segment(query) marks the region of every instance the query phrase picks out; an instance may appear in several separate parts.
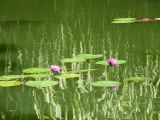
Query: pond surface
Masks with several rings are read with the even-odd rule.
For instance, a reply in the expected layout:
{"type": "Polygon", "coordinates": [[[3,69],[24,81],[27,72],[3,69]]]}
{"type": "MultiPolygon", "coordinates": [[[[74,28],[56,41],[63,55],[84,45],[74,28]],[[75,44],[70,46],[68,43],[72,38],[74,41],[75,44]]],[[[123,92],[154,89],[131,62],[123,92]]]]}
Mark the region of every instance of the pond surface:
{"type": "Polygon", "coordinates": [[[160,22],[121,24],[113,24],[111,23],[114,18],[123,18],[134,17],[138,19],[149,18],[160,18],[159,8],[160,1],[156,0],[145,0],[141,1],[137,0],[132,1],[128,0],[82,0],[46,0],[48,1],[40,0],[4,0],[0,2],[0,75],[9,75],[22,74],[23,69],[35,67],[48,67],[52,64],[56,64],[60,66],[64,66],[60,61],[65,58],[70,58],[79,54],[102,54],[104,58],[113,57],[119,59],[126,60],[127,63],[114,68],[109,66],[97,65],[94,62],[101,60],[100,58],[78,64],[70,64],[64,65],[67,69],[71,70],[95,68],[99,70],[85,73],[81,73],[81,77],[67,80],[64,86],[57,86],[40,89],[25,86],[9,87],[0,87],[0,119],[3,120],[64,120],[160,120],[160,95],[159,86],[160,80],[159,76],[160,70],[160,33],[160,22]],[[90,82],[102,80],[107,80],[105,79],[118,81],[122,83],[116,91],[105,88],[95,87],[89,85],[90,82]],[[124,80],[131,77],[147,78],[147,80],[141,83],[138,82],[124,83],[124,80]]]}

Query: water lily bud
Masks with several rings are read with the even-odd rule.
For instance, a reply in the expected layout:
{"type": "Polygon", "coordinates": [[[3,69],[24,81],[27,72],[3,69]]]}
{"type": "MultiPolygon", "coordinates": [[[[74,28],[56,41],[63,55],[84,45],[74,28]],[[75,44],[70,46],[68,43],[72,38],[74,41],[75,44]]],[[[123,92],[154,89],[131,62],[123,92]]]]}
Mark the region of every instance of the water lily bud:
{"type": "Polygon", "coordinates": [[[119,66],[118,65],[117,60],[113,58],[109,58],[108,60],[107,58],[107,63],[112,66],[115,67],[119,66]]]}
{"type": "Polygon", "coordinates": [[[50,68],[52,72],[56,73],[60,73],[61,68],[59,66],[55,65],[51,65],[50,68]]]}

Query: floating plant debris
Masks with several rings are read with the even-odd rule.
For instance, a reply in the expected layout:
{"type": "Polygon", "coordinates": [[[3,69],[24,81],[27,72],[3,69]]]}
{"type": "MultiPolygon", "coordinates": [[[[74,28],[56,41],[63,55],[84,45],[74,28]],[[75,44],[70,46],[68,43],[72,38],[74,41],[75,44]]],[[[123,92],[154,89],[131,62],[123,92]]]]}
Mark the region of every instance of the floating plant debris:
{"type": "Polygon", "coordinates": [[[131,18],[117,18],[113,19],[112,23],[139,23],[152,22],[160,21],[160,18],[145,18],[141,19],[131,18]]]}
{"type": "Polygon", "coordinates": [[[53,86],[58,84],[58,82],[56,81],[44,80],[42,81],[30,81],[26,82],[25,86],[26,85],[32,87],[41,88],[53,86]]]}
{"type": "Polygon", "coordinates": [[[121,83],[117,81],[113,81],[105,80],[104,81],[100,81],[92,82],[91,84],[92,86],[101,87],[108,87],[119,86],[121,83]]]}
{"type": "Polygon", "coordinates": [[[0,87],[5,87],[18,86],[22,84],[24,84],[20,81],[0,81],[0,87]]]}
{"type": "Polygon", "coordinates": [[[136,21],[130,21],[126,20],[124,21],[112,21],[112,23],[120,23],[118,24],[123,23],[134,23],[136,21]]]}
{"type": "Polygon", "coordinates": [[[155,20],[160,20],[160,18],[155,18],[155,20]]]}
{"type": "Polygon", "coordinates": [[[29,69],[25,69],[24,68],[23,73],[44,73],[52,71],[48,68],[30,68],[29,69]]]}
{"type": "Polygon", "coordinates": [[[134,23],[136,19],[137,18],[117,18],[113,19],[112,23],[134,23]]]}
{"type": "Polygon", "coordinates": [[[137,19],[135,18],[116,18],[112,20],[116,21],[132,21],[137,19]]]}

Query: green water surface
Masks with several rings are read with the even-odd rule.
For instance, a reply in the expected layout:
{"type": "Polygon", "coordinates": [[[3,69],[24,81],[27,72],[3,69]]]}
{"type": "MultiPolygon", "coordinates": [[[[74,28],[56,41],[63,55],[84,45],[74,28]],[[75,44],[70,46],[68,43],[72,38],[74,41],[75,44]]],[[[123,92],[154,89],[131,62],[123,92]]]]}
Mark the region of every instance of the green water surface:
{"type": "Polygon", "coordinates": [[[160,18],[160,0],[0,0],[0,75],[17,74],[21,74],[23,69],[34,67],[48,67],[52,64],[62,65],[61,59],[72,57],[78,54],[103,54],[104,58],[113,57],[127,61],[127,63],[114,69],[100,65],[96,65],[92,60],[85,63],[68,65],[66,67],[72,70],[83,68],[83,69],[94,68],[99,70],[82,74],[82,77],[67,81],[64,87],[58,86],[41,89],[32,88],[24,86],[0,88],[0,120],[87,120],[160,120],[160,97],[159,84],[160,80],[159,76],[160,70],[160,22],[123,24],[113,24],[111,23],[114,18],[124,18],[131,17],[139,19],[148,18],[160,18]],[[115,79],[123,83],[116,92],[112,92],[108,89],[95,87],[88,85],[89,82],[107,79],[115,79]],[[130,77],[139,77],[152,78],[151,82],[124,84],[123,81],[130,77]]]}

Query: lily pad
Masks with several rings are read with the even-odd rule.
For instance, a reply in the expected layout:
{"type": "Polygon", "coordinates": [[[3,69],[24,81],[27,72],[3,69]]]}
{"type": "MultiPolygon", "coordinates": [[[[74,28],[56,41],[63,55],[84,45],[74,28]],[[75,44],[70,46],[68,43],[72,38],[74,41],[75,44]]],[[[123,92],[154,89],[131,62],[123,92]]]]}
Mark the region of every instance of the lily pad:
{"type": "Polygon", "coordinates": [[[22,84],[24,84],[20,81],[0,81],[0,87],[5,87],[18,86],[22,84]]]}
{"type": "Polygon", "coordinates": [[[23,70],[24,73],[45,73],[50,71],[50,69],[48,68],[31,68],[23,70]]]}
{"type": "Polygon", "coordinates": [[[98,69],[85,69],[83,70],[72,71],[66,72],[69,73],[78,73],[85,72],[89,72],[97,70],[98,69]]]}
{"type": "Polygon", "coordinates": [[[152,79],[153,78],[140,77],[131,77],[126,79],[125,78],[124,82],[128,82],[132,83],[130,82],[139,83],[147,81],[151,81],[152,79]]]}
{"type": "Polygon", "coordinates": [[[108,61],[97,61],[96,64],[105,65],[110,65],[106,62],[108,61]]]}
{"type": "Polygon", "coordinates": [[[43,81],[30,81],[26,82],[25,86],[26,85],[32,87],[41,88],[53,86],[58,84],[58,82],[56,81],[45,80],[43,81]]]}
{"type": "Polygon", "coordinates": [[[76,57],[72,57],[74,58],[70,58],[62,59],[61,62],[68,63],[80,63],[86,61],[84,58],[76,57]]]}
{"type": "Polygon", "coordinates": [[[108,87],[119,86],[121,83],[117,81],[113,81],[103,80],[105,81],[100,81],[92,82],[91,84],[92,86],[101,87],[108,87]]]}
{"type": "Polygon", "coordinates": [[[155,18],[155,20],[160,20],[160,18],[155,18]]]}
{"type": "Polygon", "coordinates": [[[101,54],[94,55],[92,54],[81,54],[77,55],[77,57],[85,59],[91,59],[103,57],[103,55],[101,54]]]}
{"type": "Polygon", "coordinates": [[[127,62],[124,60],[118,60],[117,63],[120,64],[125,64],[127,62]]]}
{"type": "Polygon", "coordinates": [[[28,74],[30,75],[25,75],[25,78],[30,78],[28,77],[35,78],[46,78],[50,76],[47,74],[28,74]]]}
{"type": "MultiPolygon", "coordinates": [[[[110,65],[106,62],[108,61],[97,61],[96,64],[105,65],[110,65]]],[[[117,62],[120,66],[120,64],[125,64],[127,62],[124,60],[117,60],[117,62]]]]}
{"type": "Polygon", "coordinates": [[[136,21],[132,21],[124,20],[125,21],[119,20],[121,21],[112,21],[112,23],[134,23],[136,21]]]}
{"type": "Polygon", "coordinates": [[[133,21],[137,19],[135,18],[116,18],[112,20],[119,21],[133,21]]]}
{"type": "Polygon", "coordinates": [[[63,74],[59,76],[57,76],[55,77],[59,79],[63,79],[76,78],[81,76],[78,74],[72,74],[74,73],[69,74],[65,73],[67,74],[63,74]]]}
{"type": "Polygon", "coordinates": [[[4,81],[5,80],[11,80],[23,78],[25,77],[22,75],[6,75],[4,76],[0,76],[0,80],[4,81]]]}

